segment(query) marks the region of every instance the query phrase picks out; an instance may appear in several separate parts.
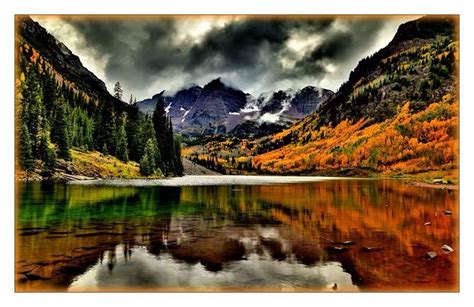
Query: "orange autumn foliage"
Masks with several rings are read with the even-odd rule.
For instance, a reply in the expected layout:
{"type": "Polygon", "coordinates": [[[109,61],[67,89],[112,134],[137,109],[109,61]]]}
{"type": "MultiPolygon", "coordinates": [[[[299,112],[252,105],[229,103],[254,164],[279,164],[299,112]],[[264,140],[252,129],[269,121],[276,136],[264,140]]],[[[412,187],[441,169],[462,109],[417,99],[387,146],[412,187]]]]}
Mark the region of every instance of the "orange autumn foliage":
{"type": "MultiPolygon", "coordinates": [[[[446,95],[442,101],[430,104],[426,109],[414,113],[410,111],[410,102],[405,103],[398,111],[397,115],[380,123],[371,123],[371,119],[362,119],[353,123],[346,120],[342,121],[334,128],[325,126],[313,131],[293,130],[299,132],[297,139],[307,141],[296,143],[292,143],[278,149],[264,153],[252,158],[253,167],[263,172],[274,173],[307,173],[330,169],[335,170],[349,168],[367,168],[378,172],[391,173],[414,173],[433,170],[445,170],[457,168],[458,158],[458,103],[452,100],[451,95],[446,95]]],[[[275,139],[283,137],[290,132],[286,131],[274,136],[275,139]]]]}

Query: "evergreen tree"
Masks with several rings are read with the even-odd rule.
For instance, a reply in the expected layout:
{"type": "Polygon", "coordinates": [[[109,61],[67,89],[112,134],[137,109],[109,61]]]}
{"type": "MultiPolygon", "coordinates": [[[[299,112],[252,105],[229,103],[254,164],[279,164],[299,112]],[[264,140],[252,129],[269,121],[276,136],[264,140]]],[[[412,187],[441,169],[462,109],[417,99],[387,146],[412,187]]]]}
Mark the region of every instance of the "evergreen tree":
{"type": "Polygon", "coordinates": [[[143,144],[146,144],[150,139],[154,148],[154,160],[156,167],[161,169],[162,171],[164,167],[162,156],[156,139],[154,127],[152,122],[150,118],[146,117],[145,120],[143,127],[143,144]]]}
{"type": "Polygon", "coordinates": [[[145,142],[143,139],[143,125],[144,123],[143,118],[143,114],[139,112],[137,104],[133,104],[130,108],[128,112],[127,130],[127,134],[129,147],[129,158],[134,161],[139,161],[143,154],[145,142]]]}
{"type": "Polygon", "coordinates": [[[117,81],[114,87],[114,97],[119,100],[122,101],[123,91],[123,90],[119,81],[117,81]]]}
{"type": "Polygon", "coordinates": [[[59,97],[59,89],[56,83],[54,76],[48,73],[44,73],[43,89],[44,103],[46,117],[48,121],[52,121],[53,114],[56,104],[56,102],[59,97]]]}
{"type": "Polygon", "coordinates": [[[156,147],[152,138],[151,138],[147,140],[143,156],[140,161],[140,172],[144,175],[150,175],[154,173],[156,168],[155,157],[156,153],[155,152],[156,147]]]}
{"type": "Polygon", "coordinates": [[[163,172],[167,175],[171,173],[176,174],[178,169],[182,168],[182,164],[180,159],[176,159],[176,151],[174,141],[174,137],[173,133],[172,124],[166,114],[164,106],[165,102],[163,97],[160,97],[156,105],[152,118],[159,150],[160,150],[162,161],[163,159],[162,168],[163,172]]]}
{"type": "Polygon", "coordinates": [[[167,174],[177,174],[178,163],[176,155],[175,142],[172,126],[171,119],[170,121],[167,117],[167,125],[168,125],[167,129],[166,138],[167,148],[167,160],[168,158],[167,164],[168,162],[167,174]]]}
{"type": "Polygon", "coordinates": [[[184,168],[182,164],[181,155],[181,141],[179,137],[175,137],[174,144],[175,154],[174,159],[175,157],[175,167],[176,175],[182,176],[184,172],[184,168]]]}
{"type": "Polygon", "coordinates": [[[51,139],[53,143],[57,144],[58,148],[58,156],[66,160],[71,160],[70,149],[70,143],[68,129],[68,124],[67,107],[65,102],[63,99],[59,99],[56,105],[51,132],[51,139]]]}
{"type": "Polygon", "coordinates": [[[79,143],[81,142],[81,137],[79,134],[81,133],[81,129],[79,121],[78,108],[73,108],[69,114],[68,123],[69,121],[68,129],[70,144],[73,147],[80,147],[79,143]]]}
{"type": "Polygon", "coordinates": [[[167,140],[168,134],[168,122],[164,106],[164,101],[163,97],[160,97],[157,102],[152,117],[153,124],[155,131],[159,149],[160,149],[164,162],[169,162],[169,141],[167,140]]]}
{"type": "Polygon", "coordinates": [[[116,130],[117,132],[116,125],[116,113],[113,111],[111,111],[110,116],[106,122],[105,128],[107,145],[108,146],[108,150],[110,154],[115,156],[116,154],[116,130]]]}
{"type": "Polygon", "coordinates": [[[115,155],[116,151],[117,140],[116,135],[117,130],[116,127],[116,118],[115,113],[110,105],[104,102],[100,109],[100,115],[97,115],[97,126],[95,130],[95,140],[96,148],[100,148],[102,153],[107,154],[115,155]],[[104,151],[106,148],[106,152],[104,151]]]}
{"type": "Polygon", "coordinates": [[[28,128],[24,122],[20,129],[19,152],[20,168],[28,172],[33,170],[34,166],[34,160],[32,154],[32,144],[29,133],[28,128]]]}
{"type": "Polygon", "coordinates": [[[46,151],[46,155],[44,161],[44,166],[42,172],[42,176],[48,178],[52,177],[54,175],[57,157],[56,150],[54,147],[48,147],[46,151]]]}
{"type": "Polygon", "coordinates": [[[78,107],[74,107],[70,113],[69,120],[70,125],[69,126],[70,142],[71,146],[75,146],[80,147],[86,150],[90,150],[94,148],[93,135],[93,120],[88,116],[87,112],[78,107]]]}
{"type": "Polygon", "coordinates": [[[124,112],[121,117],[119,122],[119,126],[117,134],[117,150],[116,154],[119,159],[125,162],[128,162],[129,158],[128,153],[128,142],[127,138],[126,129],[125,129],[127,118],[126,120],[126,115],[124,112]]]}
{"type": "Polygon", "coordinates": [[[49,144],[49,142],[46,132],[42,132],[39,138],[38,153],[38,154],[37,158],[43,160],[41,161],[46,161],[48,152],[49,144]]]}
{"type": "Polygon", "coordinates": [[[25,86],[23,87],[21,100],[22,108],[21,120],[28,128],[30,138],[32,146],[32,154],[33,158],[38,157],[39,141],[39,137],[45,126],[45,114],[43,102],[43,94],[38,75],[37,69],[35,66],[31,66],[28,72],[25,76],[25,86]]]}

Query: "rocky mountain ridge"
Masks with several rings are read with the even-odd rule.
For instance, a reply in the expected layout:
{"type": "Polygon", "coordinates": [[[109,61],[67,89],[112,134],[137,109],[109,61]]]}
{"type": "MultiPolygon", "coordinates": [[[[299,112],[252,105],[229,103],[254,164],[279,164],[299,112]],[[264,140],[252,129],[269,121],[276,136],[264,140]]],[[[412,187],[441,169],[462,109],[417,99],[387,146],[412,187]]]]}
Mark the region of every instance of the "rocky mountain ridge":
{"type": "Polygon", "coordinates": [[[163,91],[148,99],[138,102],[139,109],[146,114],[151,114],[158,100],[161,99],[164,104],[176,130],[184,134],[196,135],[213,134],[220,134],[233,135],[241,137],[257,137],[277,132],[287,128],[296,121],[313,112],[334,93],[330,90],[309,86],[297,91],[291,89],[259,94],[257,98],[227,85],[218,77],[202,87],[195,85],[179,91],[173,95],[168,95],[163,91]]]}

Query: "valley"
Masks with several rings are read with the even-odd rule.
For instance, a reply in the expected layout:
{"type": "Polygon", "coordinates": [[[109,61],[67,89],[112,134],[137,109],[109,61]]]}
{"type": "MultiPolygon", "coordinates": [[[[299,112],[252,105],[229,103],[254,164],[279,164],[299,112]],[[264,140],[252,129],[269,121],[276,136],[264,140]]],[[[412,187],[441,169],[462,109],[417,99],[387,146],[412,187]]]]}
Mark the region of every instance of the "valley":
{"type": "Polygon", "coordinates": [[[79,16],[17,16],[15,84],[15,290],[19,292],[110,292],[223,292],[291,291],[296,292],[401,292],[460,292],[459,136],[459,100],[458,93],[459,45],[457,16],[389,16],[275,17],[234,16],[113,16],[92,18],[79,16]]]}
{"type": "Polygon", "coordinates": [[[458,119],[457,84],[455,72],[458,53],[452,24],[449,20],[437,21],[422,19],[402,25],[389,45],[371,56],[360,61],[358,66],[351,72],[349,80],[317,107],[315,111],[280,132],[261,137],[239,138],[224,134],[218,136],[201,138],[199,144],[190,144],[182,151],[185,157],[224,173],[233,174],[240,173],[361,176],[416,177],[429,182],[438,178],[456,182],[458,164],[458,119]]]}
{"type": "MultiPolygon", "coordinates": [[[[33,22],[26,21],[20,40],[21,69],[38,66],[44,88],[42,92],[46,107],[59,97],[47,82],[53,77],[56,84],[61,84],[61,95],[66,98],[66,120],[73,120],[81,130],[69,126],[69,144],[64,144],[85,156],[89,150],[94,150],[105,156],[110,155],[126,163],[129,159],[136,163],[129,172],[106,172],[97,177],[143,178],[147,176],[180,175],[182,166],[173,155],[179,154],[193,163],[222,174],[315,175],[398,177],[415,177],[427,181],[442,179],[456,182],[458,162],[458,112],[456,70],[458,49],[452,20],[422,18],[401,25],[390,43],[374,54],[361,60],[336,92],[310,85],[299,89],[285,89],[254,96],[230,85],[219,77],[202,86],[194,85],[169,94],[165,89],[148,99],[126,103],[107,93],[104,83],[83,67],[79,59],[64,46],[33,22]],[[116,116],[122,114],[124,129],[121,133],[127,140],[120,150],[118,140],[121,120],[101,123],[101,117],[116,116]],[[170,147],[158,139],[165,139],[162,129],[171,129],[174,136],[172,153],[165,153],[170,147]],[[153,119],[155,110],[160,110],[163,121],[160,127],[156,121],[151,128],[147,121],[153,119]],[[145,158],[146,132],[159,142],[149,147],[145,158]],[[150,163],[155,166],[153,172],[146,170],[150,163]],[[151,151],[156,152],[150,161],[151,151]],[[163,157],[170,162],[160,162],[163,157]]],[[[43,123],[36,121],[34,113],[28,120],[36,126],[27,130],[29,139],[35,134],[44,143],[36,143],[30,150],[33,155],[41,155],[41,147],[61,146],[52,132],[42,135],[43,123]]],[[[47,170],[47,157],[38,162],[19,161],[22,167],[30,167],[31,178],[43,178],[40,174],[55,173],[47,170]]],[[[18,84],[22,89],[33,86],[25,77],[25,71],[19,71],[18,84]]],[[[73,175],[87,175],[87,168],[65,167],[73,175]]],[[[71,155],[60,153],[57,166],[67,165],[71,155]]],[[[45,113],[50,122],[57,122],[58,112],[45,113]]]]}

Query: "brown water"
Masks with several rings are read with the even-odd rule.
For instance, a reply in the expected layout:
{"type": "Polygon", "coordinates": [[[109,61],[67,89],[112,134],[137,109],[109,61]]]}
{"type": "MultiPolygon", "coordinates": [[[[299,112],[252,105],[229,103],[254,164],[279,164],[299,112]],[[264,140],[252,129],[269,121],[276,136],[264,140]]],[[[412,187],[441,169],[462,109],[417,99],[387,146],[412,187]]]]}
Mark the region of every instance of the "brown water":
{"type": "Polygon", "coordinates": [[[344,180],[275,184],[241,185],[223,178],[221,184],[201,186],[76,185],[28,183],[18,185],[16,248],[16,285],[18,291],[240,291],[457,291],[458,284],[458,192],[431,188],[413,187],[394,180],[344,180]],[[440,248],[446,244],[453,248],[455,252],[447,253],[440,248]],[[436,257],[430,260],[425,258],[426,252],[435,251],[436,257]]]}

